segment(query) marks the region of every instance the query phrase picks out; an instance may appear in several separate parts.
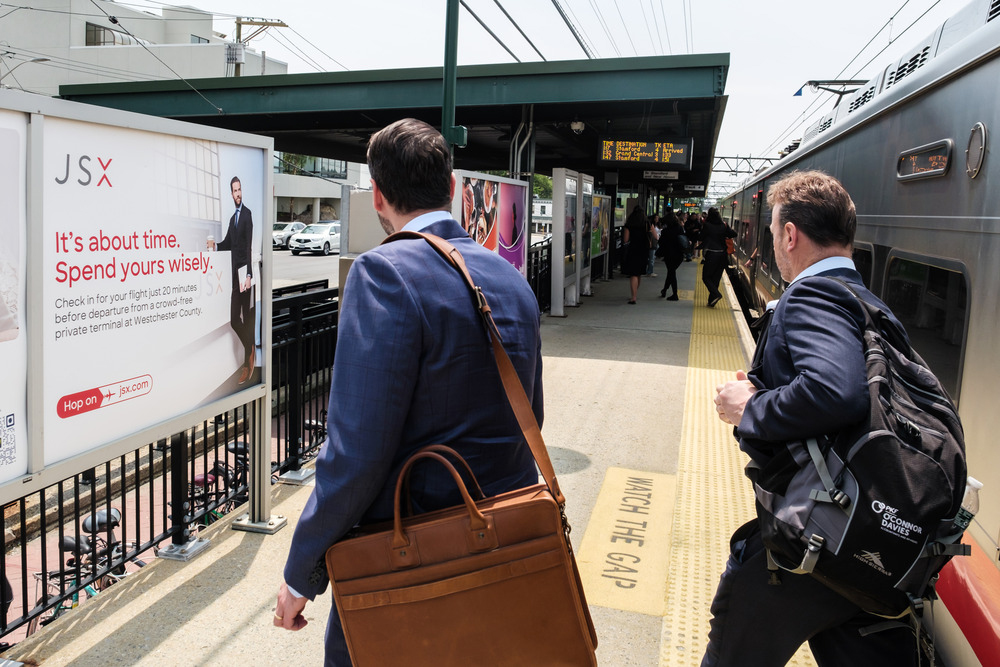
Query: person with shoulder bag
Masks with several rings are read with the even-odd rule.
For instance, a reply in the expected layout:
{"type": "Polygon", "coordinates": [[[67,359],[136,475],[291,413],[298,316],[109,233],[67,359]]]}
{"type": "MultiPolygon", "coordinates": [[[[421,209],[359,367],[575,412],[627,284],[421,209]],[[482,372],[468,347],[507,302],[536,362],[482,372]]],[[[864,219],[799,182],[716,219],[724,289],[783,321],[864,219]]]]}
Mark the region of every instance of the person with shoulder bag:
{"type": "Polygon", "coordinates": [[[719,286],[722,275],[728,262],[727,245],[726,241],[735,237],[737,233],[725,224],[717,208],[711,207],[708,212],[705,223],[701,231],[702,245],[705,257],[702,274],[703,282],[708,289],[709,295],[707,304],[711,309],[723,298],[719,286]]]}

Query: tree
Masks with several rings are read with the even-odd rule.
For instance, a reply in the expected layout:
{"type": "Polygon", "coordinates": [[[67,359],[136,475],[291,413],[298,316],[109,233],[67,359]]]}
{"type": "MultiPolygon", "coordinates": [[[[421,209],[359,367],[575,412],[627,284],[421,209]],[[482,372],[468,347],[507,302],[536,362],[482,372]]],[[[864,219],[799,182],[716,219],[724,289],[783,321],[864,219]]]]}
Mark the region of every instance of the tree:
{"type": "Polygon", "coordinates": [[[552,180],[550,177],[535,173],[533,181],[533,191],[536,196],[543,199],[551,199],[553,189],[552,180]]]}

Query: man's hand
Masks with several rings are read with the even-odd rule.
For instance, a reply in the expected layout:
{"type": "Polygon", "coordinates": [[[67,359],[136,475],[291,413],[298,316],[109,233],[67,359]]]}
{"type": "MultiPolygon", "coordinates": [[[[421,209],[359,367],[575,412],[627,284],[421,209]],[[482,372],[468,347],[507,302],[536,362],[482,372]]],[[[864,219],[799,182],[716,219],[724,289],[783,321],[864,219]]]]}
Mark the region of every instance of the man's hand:
{"type": "Polygon", "coordinates": [[[245,292],[251,288],[252,284],[252,276],[248,274],[243,282],[240,286],[240,292],[245,292]]]}
{"type": "Polygon", "coordinates": [[[739,424],[743,414],[745,406],[750,397],[758,390],[749,380],[745,371],[741,370],[736,372],[736,380],[716,386],[717,395],[714,400],[719,417],[723,422],[734,425],[739,424]]]}
{"type": "Polygon", "coordinates": [[[292,595],[288,590],[287,585],[283,582],[279,588],[273,622],[273,626],[295,631],[302,630],[309,622],[303,617],[302,612],[308,600],[306,597],[298,598],[292,595]]]}

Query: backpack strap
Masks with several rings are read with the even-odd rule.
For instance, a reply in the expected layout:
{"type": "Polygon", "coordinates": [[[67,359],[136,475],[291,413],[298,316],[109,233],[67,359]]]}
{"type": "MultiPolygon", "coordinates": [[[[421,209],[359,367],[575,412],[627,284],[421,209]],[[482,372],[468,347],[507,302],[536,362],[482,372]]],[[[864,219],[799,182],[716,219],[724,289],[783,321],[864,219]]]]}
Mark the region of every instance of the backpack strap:
{"type": "Polygon", "coordinates": [[[848,495],[838,488],[832,477],[826,464],[825,459],[817,438],[808,438],[806,442],[806,448],[823,485],[828,490],[813,489],[810,494],[810,498],[819,502],[834,503],[846,512],[852,501],[848,495]]]}

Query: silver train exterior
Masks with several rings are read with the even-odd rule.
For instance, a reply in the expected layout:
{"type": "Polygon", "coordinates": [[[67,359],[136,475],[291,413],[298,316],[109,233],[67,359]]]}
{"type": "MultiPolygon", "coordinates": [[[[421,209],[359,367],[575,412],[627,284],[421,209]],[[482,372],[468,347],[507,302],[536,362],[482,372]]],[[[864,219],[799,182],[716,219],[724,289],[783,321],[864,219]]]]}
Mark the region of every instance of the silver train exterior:
{"type": "Polygon", "coordinates": [[[991,155],[995,132],[1000,131],[1000,0],[977,0],[951,18],[899,60],[890,64],[805,132],[801,146],[772,167],[753,176],[737,191],[718,201],[720,212],[738,232],[736,259],[740,286],[756,310],[780,295],[783,285],[773,258],[766,193],[769,185],[792,170],[820,169],[841,179],[857,206],[858,219],[854,259],[871,290],[882,298],[905,323],[914,346],[941,379],[958,404],[965,431],[970,474],[984,483],[980,510],[967,534],[975,541],[973,558],[954,559],[949,576],[960,581],[938,588],[950,614],[938,614],[938,648],[948,665],[997,664],[1000,645],[1000,576],[997,543],[1000,538],[1000,429],[996,420],[1000,380],[1000,352],[996,346],[1000,312],[1000,156],[991,155]]]}

